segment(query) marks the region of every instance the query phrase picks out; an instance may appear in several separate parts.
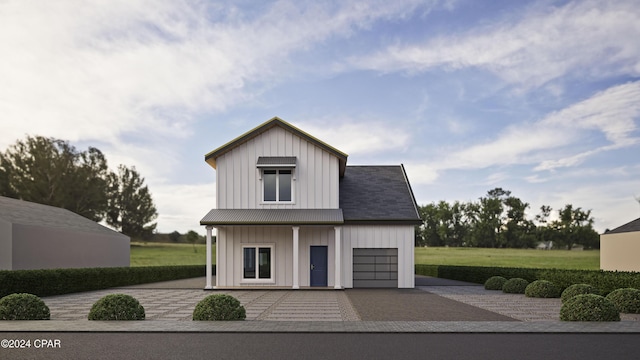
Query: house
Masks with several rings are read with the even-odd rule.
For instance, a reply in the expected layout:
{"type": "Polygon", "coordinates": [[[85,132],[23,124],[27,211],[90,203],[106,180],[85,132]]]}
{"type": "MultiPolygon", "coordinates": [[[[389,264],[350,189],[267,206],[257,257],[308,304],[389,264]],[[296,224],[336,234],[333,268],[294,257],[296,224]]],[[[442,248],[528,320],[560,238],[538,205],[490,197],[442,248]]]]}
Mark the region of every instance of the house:
{"type": "Polygon", "coordinates": [[[326,287],[337,289],[359,287],[383,287],[414,288],[414,227],[421,223],[413,193],[403,166],[347,166],[347,154],[276,117],[206,154],[205,161],[216,170],[216,206],[199,222],[207,228],[207,289],[213,288],[211,269],[211,229],[216,228],[216,288],[253,287],[287,288],[326,287]]]}
{"type": "Polygon", "coordinates": [[[107,267],[125,267],[130,265],[130,241],[128,237],[65,209],[0,196],[0,270],[16,270],[62,268],[107,267]]]}
{"type": "Polygon", "coordinates": [[[615,271],[631,271],[640,272],[640,218],[612,230],[606,232],[600,236],[600,267],[602,270],[615,271]]]}

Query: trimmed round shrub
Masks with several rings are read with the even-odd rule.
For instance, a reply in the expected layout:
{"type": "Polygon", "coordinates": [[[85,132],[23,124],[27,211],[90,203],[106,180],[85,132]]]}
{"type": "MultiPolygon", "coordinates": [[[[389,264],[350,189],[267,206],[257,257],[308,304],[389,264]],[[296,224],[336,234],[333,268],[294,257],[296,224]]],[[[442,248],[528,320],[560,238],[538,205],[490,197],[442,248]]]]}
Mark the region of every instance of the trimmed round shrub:
{"type": "Polygon", "coordinates": [[[527,297],[542,298],[559,298],[561,294],[561,289],[551,282],[546,280],[536,280],[528,285],[525,289],[525,294],[527,297]]]}
{"type": "Polygon", "coordinates": [[[598,294],[597,288],[588,284],[573,284],[565,289],[562,293],[561,296],[562,303],[564,303],[571,298],[578,295],[589,294],[598,294]]]}
{"type": "Polygon", "coordinates": [[[143,306],[132,296],[124,294],[111,294],[103,297],[96,302],[92,307],[87,318],[90,320],[145,320],[145,311],[143,306]]]}
{"type": "Polygon", "coordinates": [[[593,294],[580,294],[568,299],[562,306],[560,312],[560,320],[565,321],[620,321],[620,314],[614,304],[601,295],[593,294]]]}
{"type": "Polygon", "coordinates": [[[47,305],[38,297],[34,295],[26,293],[18,293],[8,295],[0,299],[0,320],[50,320],[50,311],[47,305]]]}
{"type": "Polygon", "coordinates": [[[504,284],[507,280],[507,279],[501,276],[493,276],[486,280],[486,281],[484,285],[485,289],[490,290],[502,290],[504,284]]]}
{"type": "Polygon", "coordinates": [[[235,297],[224,294],[215,294],[207,297],[200,301],[196,306],[193,313],[193,320],[202,321],[221,321],[244,320],[246,317],[246,313],[245,309],[235,297]]]}
{"type": "Polygon", "coordinates": [[[624,288],[615,290],[607,295],[606,299],[612,302],[617,309],[622,313],[640,314],[640,290],[632,288],[624,288]]]}
{"type": "Polygon", "coordinates": [[[504,284],[502,289],[504,293],[523,294],[525,293],[525,290],[529,283],[527,280],[520,278],[513,278],[508,280],[504,283],[504,284]]]}

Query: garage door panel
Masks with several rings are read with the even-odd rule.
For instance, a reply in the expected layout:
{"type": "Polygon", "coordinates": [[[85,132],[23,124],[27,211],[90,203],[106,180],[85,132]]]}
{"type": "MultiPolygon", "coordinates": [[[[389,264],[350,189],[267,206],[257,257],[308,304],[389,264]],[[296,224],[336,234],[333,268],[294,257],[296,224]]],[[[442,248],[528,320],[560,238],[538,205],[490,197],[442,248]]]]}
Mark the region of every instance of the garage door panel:
{"type": "Polygon", "coordinates": [[[397,264],[398,262],[397,256],[379,255],[380,256],[376,256],[375,259],[376,264],[397,264]]]}
{"type": "Polygon", "coordinates": [[[353,269],[354,272],[375,272],[376,270],[376,265],[372,264],[354,264],[353,269]]]}
{"type": "Polygon", "coordinates": [[[355,279],[354,282],[354,288],[397,288],[397,284],[398,284],[397,280],[382,280],[376,279],[378,280],[360,280],[356,283],[355,279]]]}
{"type": "Polygon", "coordinates": [[[382,272],[397,272],[397,264],[376,264],[373,270],[373,271],[382,272]]]}
{"type": "Polygon", "coordinates": [[[357,275],[357,279],[354,273],[354,280],[371,280],[375,280],[376,278],[376,273],[374,272],[358,272],[357,275]]]}
{"type": "Polygon", "coordinates": [[[398,249],[376,248],[369,248],[363,249],[353,248],[353,287],[392,287],[397,288],[398,284],[398,249]]]}
{"type": "Polygon", "coordinates": [[[354,264],[375,264],[376,260],[376,257],[374,256],[365,256],[359,255],[358,257],[354,256],[354,264]]]}

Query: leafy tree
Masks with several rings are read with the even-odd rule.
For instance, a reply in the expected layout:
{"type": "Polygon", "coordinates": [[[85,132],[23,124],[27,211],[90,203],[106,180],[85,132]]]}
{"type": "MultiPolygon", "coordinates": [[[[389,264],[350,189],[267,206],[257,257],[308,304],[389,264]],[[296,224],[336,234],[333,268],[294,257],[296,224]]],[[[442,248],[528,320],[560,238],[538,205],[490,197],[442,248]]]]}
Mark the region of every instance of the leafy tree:
{"type": "Polygon", "coordinates": [[[424,246],[443,246],[444,244],[441,240],[438,231],[439,223],[438,210],[436,204],[430,204],[419,207],[419,212],[424,224],[419,227],[420,239],[421,241],[419,245],[424,246]]]}
{"type": "Polygon", "coordinates": [[[530,204],[522,202],[518,197],[510,196],[503,201],[506,208],[506,218],[505,229],[502,235],[506,246],[514,248],[532,248],[535,244],[535,226],[532,221],[528,220],[526,217],[526,211],[530,204]]]}
{"type": "Polygon", "coordinates": [[[86,151],[80,152],[66,141],[38,136],[32,137],[28,136],[24,141],[18,141],[7,149],[4,153],[0,153],[0,195],[53,206],[64,208],[95,221],[99,221],[104,218],[107,207],[107,200],[106,196],[108,171],[106,159],[100,150],[91,147],[86,151]]]}
{"type": "Polygon", "coordinates": [[[501,234],[502,228],[502,214],[504,210],[503,201],[512,193],[501,188],[496,188],[487,192],[487,196],[480,199],[478,215],[474,226],[473,233],[474,244],[479,247],[489,247],[495,248],[507,246],[501,234]]]}
{"type": "Polygon", "coordinates": [[[457,201],[453,203],[450,209],[451,211],[451,235],[447,242],[447,245],[456,247],[464,245],[469,233],[470,221],[468,216],[469,212],[468,206],[465,204],[457,201]]]}
{"type": "Polygon", "coordinates": [[[173,242],[178,242],[180,238],[181,234],[178,231],[174,231],[168,235],[169,239],[173,242]]]}
{"type": "Polygon", "coordinates": [[[186,238],[187,242],[193,244],[193,249],[197,254],[197,249],[195,245],[198,240],[200,237],[196,231],[191,230],[187,233],[186,238]]]}
{"type": "Polygon", "coordinates": [[[558,211],[559,219],[550,224],[557,232],[556,240],[561,246],[565,247],[570,251],[574,244],[580,244],[588,248],[599,248],[599,236],[593,228],[593,220],[590,209],[585,211],[580,208],[574,208],[572,204],[567,204],[564,208],[558,211]]]}
{"type": "Polygon", "coordinates": [[[141,177],[134,167],[129,168],[121,164],[118,168],[118,173],[113,173],[109,174],[109,194],[107,218],[106,220],[108,224],[116,228],[125,234],[132,237],[145,239],[149,238],[155,229],[157,224],[151,222],[157,218],[157,211],[148,188],[144,183],[144,178],[141,177]]]}
{"type": "Polygon", "coordinates": [[[462,203],[458,202],[450,203],[443,201],[426,205],[418,208],[424,223],[417,230],[417,245],[439,246],[503,247],[520,248],[534,247],[539,240],[548,245],[552,240],[559,247],[570,247],[574,244],[580,244],[588,248],[599,248],[599,236],[592,226],[591,211],[584,211],[580,208],[574,208],[570,205],[559,211],[559,220],[550,221],[552,207],[542,205],[540,214],[535,216],[535,223],[526,216],[529,204],[514,196],[508,191],[501,188],[496,188],[487,192],[486,196],[475,202],[462,203]]]}
{"type": "Polygon", "coordinates": [[[551,206],[543,205],[540,208],[540,214],[536,215],[535,220],[538,224],[535,231],[536,240],[543,243],[549,248],[556,237],[556,233],[552,227],[550,226],[551,224],[549,220],[552,210],[551,206]]]}

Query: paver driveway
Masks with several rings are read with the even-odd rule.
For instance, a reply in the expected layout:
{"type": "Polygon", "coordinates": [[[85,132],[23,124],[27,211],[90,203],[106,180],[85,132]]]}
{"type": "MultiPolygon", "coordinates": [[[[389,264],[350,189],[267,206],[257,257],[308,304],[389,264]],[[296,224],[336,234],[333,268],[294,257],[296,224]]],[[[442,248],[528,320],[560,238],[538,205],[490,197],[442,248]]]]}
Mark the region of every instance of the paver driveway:
{"type": "Polygon", "coordinates": [[[253,290],[210,291],[179,289],[142,289],[120,288],[89,292],[48,297],[42,298],[50,309],[52,320],[79,320],[86,319],[93,303],[102,297],[108,294],[120,293],[130,295],[137,299],[145,309],[146,319],[151,320],[191,320],[193,311],[197,303],[209,295],[216,293],[228,294],[238,299],[245,308],[247,313],[247,320],[298,321],[355,321],[360,320],[357,314],[346,295],[343,291],[289,290],[271,290],[267,291],[253,290]]]}

